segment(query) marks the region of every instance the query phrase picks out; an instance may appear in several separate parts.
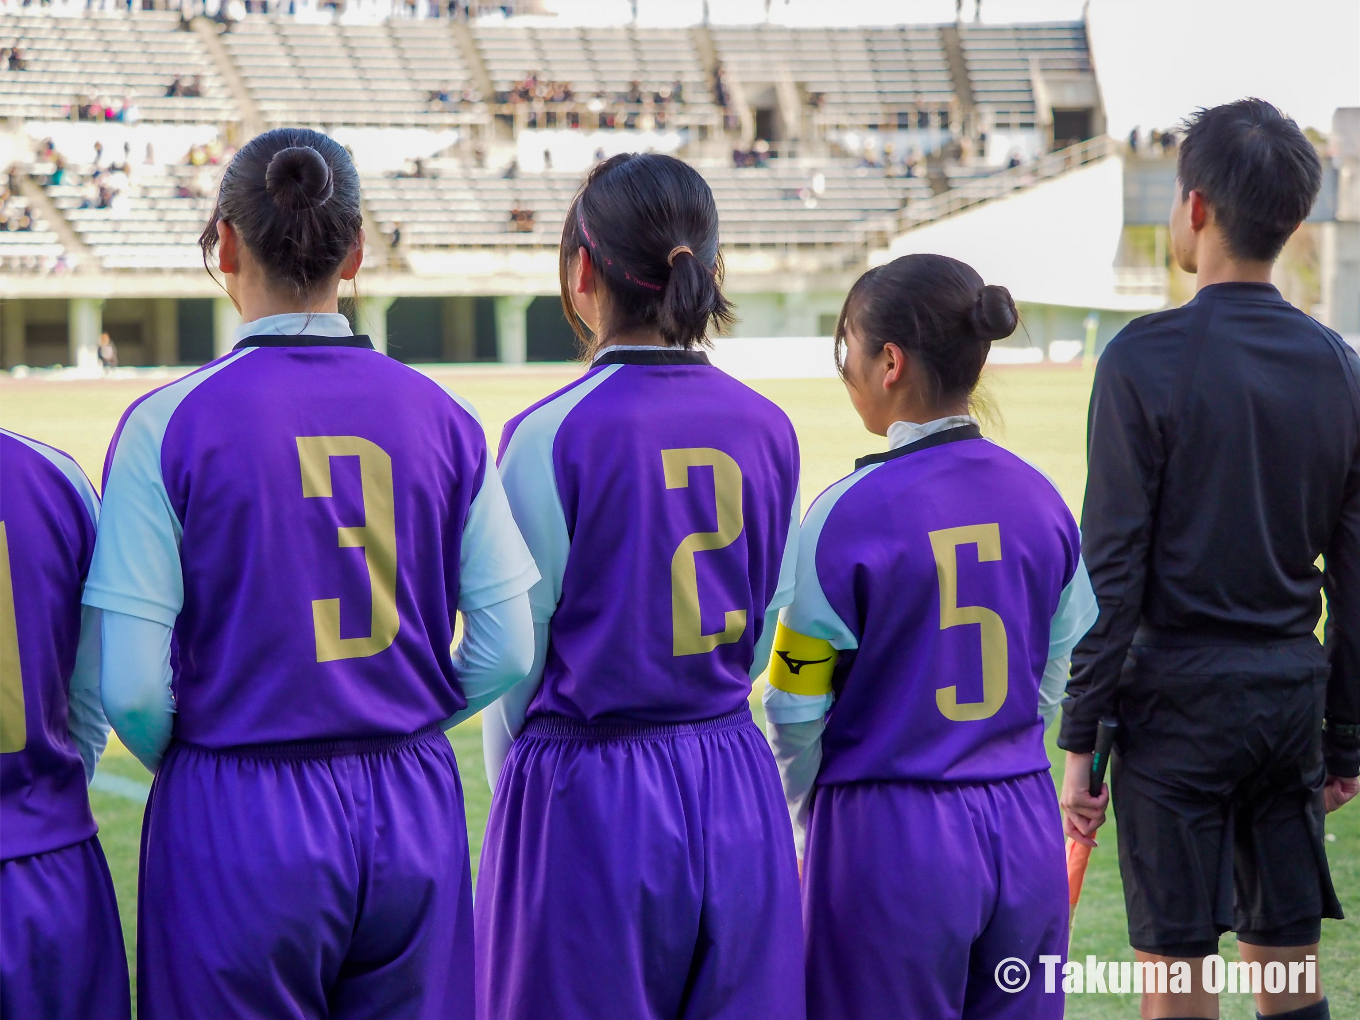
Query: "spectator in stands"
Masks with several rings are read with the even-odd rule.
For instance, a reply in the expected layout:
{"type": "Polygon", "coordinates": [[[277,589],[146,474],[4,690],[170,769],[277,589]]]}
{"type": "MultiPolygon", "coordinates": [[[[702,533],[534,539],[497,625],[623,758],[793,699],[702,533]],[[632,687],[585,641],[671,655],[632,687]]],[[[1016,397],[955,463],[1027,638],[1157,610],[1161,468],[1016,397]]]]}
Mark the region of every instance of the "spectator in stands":
{"type": "Polygon", "coordinates": [[[721,63],[717,63],[714,68],[712,90],[715,103],[726,111],[729,105],[729,94],[726,82],[726,72],[721,63]]]}
{"type": "Polygon", "coordinates": [[[510,210],[511,231],[518,233],[531,233],[534,229],[534,211],[523,208],[517,205],[510,210]]]}
{"type": "Polygon", "coordinates": [[[670,90],[670,100],[677,105],[684,103],[683,88],[683,83],[680,79],[676,79],[672,84],[670,90]]]}
{"type": "Polygon", "coordinates": [[[198,98],[203,96],[203,85],[201,75],[194,75],[185,85],[183,89],[183,96],[186,97],[198,98]]]}
{"type": "Polygon", "coordinates": [[[1016,150],[1012,150],[1007,165],[1007,169],[1015,169],[1020,167],[1022,163],[1019,152],[1016,150]]]}
{"type": "Polygon", "coordinates": [[[643,101],[643,95],[640,82],[634,79],[630,84],[629,88],[622,100],[629,105],[640,105],[643,101]]]}
{"type": "Polygon", "coordinates": [[[145,156],[143,161],[144,165],[152,166],[156,164],[155,153],[153,143],[148,142],[146,148],[145,156]]]}
{"type": "Polygon", "coordinates": [[[1169,157],[1175,154],[1178,142],[1177,136],[1174,131],[1169,130],[1162,133],[1161,140],[1162,153],[1164,157],[1169,157]]]}
{"type": "Polygon", "coordinates": [[[182,97],[184,93],[183,75],[177,72],[173,77],[172,81],[166,90],[165,95],[167,98],[172,97],[182,97]]]}
{"type": "Polygon", "coordinates": [[[390,247],[394,250],[398,249],[400,245],[402,236],[402,223],[399,221],[395,221],[391,233],[391,238],[390,247]]]}
{"type": "Polygon", "coordinates": [[[26,59],[22,49],[17,40],[13,47],[10,48],[7,58],[7,63],[9,71],[24,71],[26,68],[26,59]]]}
{"type": "Polygon", "coordinates": [[[1131,155],[1137,155],[1139,147],[1139,126],[1135,125],[1130,132],[1128,139],[1128,147],[1131,155]]]}

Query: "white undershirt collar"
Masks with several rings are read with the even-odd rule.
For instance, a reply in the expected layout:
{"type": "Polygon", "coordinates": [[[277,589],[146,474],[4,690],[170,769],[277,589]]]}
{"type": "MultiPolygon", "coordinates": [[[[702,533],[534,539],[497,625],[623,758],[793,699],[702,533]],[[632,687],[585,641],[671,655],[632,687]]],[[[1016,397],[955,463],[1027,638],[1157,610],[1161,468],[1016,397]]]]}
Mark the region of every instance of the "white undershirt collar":
{"type": "Polygon", "coordinates": [[[639,345],[611,344],[600,349],[592,358],[592,366],[607,353],[615,351],[643,351],[666,350],[676,350],[676,348],[653,344],[639,345]]]}
{"type": "Polygon", "coordinates": [[[236,329],[235,338],[237,343],[252,336],[271,335],[336,337],[354,335],[348,320],[342,313],[294,312],[265,316],[242,324],[236,329]]]}
{"type": "Polygon", "coordinates": [[[970,415],[955,415],[941,418],[922,424],[904,421],[893,422],[886,431],[890,450],[894,450],[939,432],[969,424],[978,425],[977,419],[970,415]]]}

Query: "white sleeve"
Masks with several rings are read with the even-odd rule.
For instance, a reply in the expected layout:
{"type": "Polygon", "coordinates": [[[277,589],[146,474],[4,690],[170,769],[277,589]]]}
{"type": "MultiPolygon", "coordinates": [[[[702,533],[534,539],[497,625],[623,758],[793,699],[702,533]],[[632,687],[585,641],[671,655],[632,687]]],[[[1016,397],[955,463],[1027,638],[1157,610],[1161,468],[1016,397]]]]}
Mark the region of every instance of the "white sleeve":
{"type": "Polygon", "coordinates": [[[182,529],[167,492],[161,472],[161,448],[164,434],[175,411],[193,389],[251,352],[242,351],[152,393],[128,413],[117,439],[104,488],[102,513],[94,554],[83,596],[84,604],[173,627],[183,604],[183,580],[180,555],[182,529]]]}
{"type": "Polygon", "coordinates": [[[482,485],[470,506],[463,532],[460,553],[459,610],[465,613],[507,601],[530,590],[539,579],[539,573],[512,514],[500,476],[492,463],[487,463],[482,485]]]}
{"type": "Polygon", "coordinates": [[[100,697],[101,610],[83,605],[80,632],[74,669],[69,686],[68,703],[68,726],[70,734],[80,753],[88,782],[92,779],[99,760],[106,746],[109,728],[100,697]]]}
{"type": "Polygon", "coordinates": [[[782,557],[776,592],[767,609],[778,610],[790,604],[794,599],[796,591],[800,535],[801,503],[801,490],[796,488],[793,501],[790,521],[782,557]]]}
{"type": "Polygon", "coordinates": [[[493,605],[465,611],[463,615],[463,636],[454,654],[454,664],[467,706],[444,723],[446,730],[479,712],[524,678],[532,665],[534,641],[534,632],[527,594],[520,592],[511,598],[493,605]]]}
{"type": "Polygon", "coordinates": [[[780,774],[792,825],[797,856],[800,860],[804,857],[807,825],[809,817],[812,795],[822,758],[821,739],[825,721],[819,717],[813,720],[793,723],[767,722],[767,737],[773,751],[780,774]]]}
{"type": "Polygon", "coordinates": [[[749,671],[750,678],[755,681],[768,670],[779,619],[779,608],[771,607],[767,612],[765,616],[761,635],[755,647],[753,663],[749,671]]]}
{"type": "Polygon", "coordinates": [[[102,615],[102,657],[100,673],[100,690],[104,710],[111,725],[124,744],[150,771],[155,772],[172,736],[175,707],[171,687],[170,645],[173,631],[170,627],[145,618],[105,610],[102,615]]]}
{"type": "Polygon", "coordinates": [[[541,685],[548,647],[549,623],[535,621],[533,625],[534,657],[527,676],[483,712],[483,743],[485,768],[490,787],[494,791],[511,745],[523,728],[529,706],[541,685]]]}
{"type": "Polygon", "coordinates": [[[1098,615],[1098,607],[1092,586],[1083,560],[1079,558],[1074,575],[1062,592],[1057,610],[1051,622],[1048,658],[1040,683],[1039,694],[1039,711],[1046,729],[1055,720],[1060,710],[1070,673],[1070,658],[1073,649],[1094,623],[1098,615]]]}

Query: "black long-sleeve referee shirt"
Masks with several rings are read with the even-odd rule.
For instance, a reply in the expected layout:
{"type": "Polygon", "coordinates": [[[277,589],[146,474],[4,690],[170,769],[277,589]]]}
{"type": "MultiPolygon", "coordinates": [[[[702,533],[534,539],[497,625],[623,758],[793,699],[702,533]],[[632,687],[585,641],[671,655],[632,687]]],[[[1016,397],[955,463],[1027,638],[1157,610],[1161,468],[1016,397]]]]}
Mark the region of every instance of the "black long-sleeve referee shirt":
{"type": "Polygon", "coordinates": [[[1131,323],[1110,343],[1098,363],[1088,417],[1088,478],[1082,520],[1082,550],[1099,605],[1099,619],[1075,650],[1058,744],[1077,753],[1092,751],[1098,719],[1113,712],[1121,670],[1138,628],[1201,635],[1231,643],[1300,637],[1315,631],[1324,588],[1328,600],[1327,651],[1331,665],[1324,742],[1329,773],[1350,776],[1360,774],[1360,358],[1333,332],[1287,303],[1270,284],[1228,283],[1208,286],[1182,308],[1145,316],[1131,323]]]}

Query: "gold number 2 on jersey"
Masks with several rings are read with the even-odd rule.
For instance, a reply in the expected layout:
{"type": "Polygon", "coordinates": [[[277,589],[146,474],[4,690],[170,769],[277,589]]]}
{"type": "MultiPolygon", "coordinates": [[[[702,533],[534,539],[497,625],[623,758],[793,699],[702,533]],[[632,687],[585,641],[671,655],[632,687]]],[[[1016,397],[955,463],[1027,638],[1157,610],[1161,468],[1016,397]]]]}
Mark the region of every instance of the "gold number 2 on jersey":
{"type": "Polygon", "coordinates": [[[689,468],[709,466],[713,472],[717,522],[717,531],[691,533],[682,540],[672,557],[671,572],[673,656],[708,653],[720,645],[737,642],[744,632],[747,620],[746,609],[725,612],[723,631],[715,634],[703,634],[695,557],[698,552],[722,549],[733,543],[743,531],[742,475],[739,465],[727,454],[711,447],[662,450],[666,489],[687,488],[689,468]]]}
{"type": "Polygon", "coordinates": [[[6,527],[5,522],[0,521],[0,754],[25,750],[26,744],[25,703],[19,654],[17,623],[6,527]]]}
{"type": "Polygon", "coordinates": [[[397,559],[393,478],[391,457],[370,440],[352,436],[309,436],[296,438],[300,464],[303,497],[332,497],[331,457],[352,456],[359,458],[362,499],[365,517],[364,525],[337,528],[339,548],[363,547],[371,591],[371,623],[369,636],[344,638],[340,636],[340,600],[336,598],[313,600],[312,606],[317,662],[372,656],[391,646],[399,630],[399,616],[396,599],[397,559]]]}
{"type": "Polygon", "coordinates": [[[957,548],[962,545],[977,545],[979,563],[1000,561],[1002,557],[999,524],[985,524],[930,531],[929,537],[936,563],[940,594],[940,630],[971,624],[980,625],[983,696],[982,702],[957,702],[957,686],[942,687],[936,690],[937,707],[944,716],[953,721],[973,721],[986,719],[996,714],[1006,700],[1008,689],[1008,648],[1005,627],[999,615],[984,606],[958,606],[958,575],[957,548]]]}

